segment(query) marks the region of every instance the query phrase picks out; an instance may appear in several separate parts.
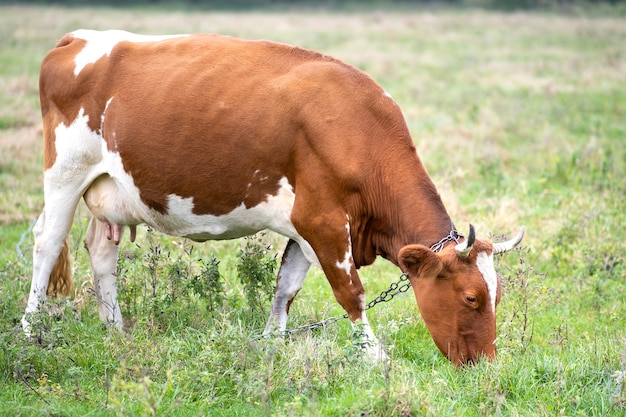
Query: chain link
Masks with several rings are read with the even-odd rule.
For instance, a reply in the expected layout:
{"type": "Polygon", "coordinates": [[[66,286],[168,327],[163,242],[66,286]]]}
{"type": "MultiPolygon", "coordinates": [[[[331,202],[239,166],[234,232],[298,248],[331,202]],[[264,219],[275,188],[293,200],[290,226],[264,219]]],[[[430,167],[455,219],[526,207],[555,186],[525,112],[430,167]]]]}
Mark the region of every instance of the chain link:
{"type": "Polygon", "coordinates": [[[458,244],[460,238],[464,238],[463,234],[457,231],[453,225],[452,229],[448,235],[444,237],[438,242],[430,246],[430,248],[433,252],[437,253],[441,251],[446,243],[452,241],[458,244]]]}
{"type": "MultiPolygon", "coordinates": [[[[398,294],[407,292],[411,285],[408,277],[408,273],[403,273],[398,281],[391,283],[388,289],[384,290],[375,298],[368,303],[365,310],[369,310],[379,303],[391,301],[398,294]]],[[[340,316],[337,316],[316,322],[304,325],[283,331],[283,335],[287,336],[306,331],[309,331],[320,327],[324,327],[333,324],[342,319],[348,318],[348,314],[346,313],[340,316]]],[[[457,231],[453,224],[450,233],[434,244],[430,248],[433,252],[437,253],[441,251],[446,243],[453,241],[458,244],[460,238],[464,238],[464,235],[457,231]]],[[[263,338],[263,335],[258,338],[263,338]]]]}

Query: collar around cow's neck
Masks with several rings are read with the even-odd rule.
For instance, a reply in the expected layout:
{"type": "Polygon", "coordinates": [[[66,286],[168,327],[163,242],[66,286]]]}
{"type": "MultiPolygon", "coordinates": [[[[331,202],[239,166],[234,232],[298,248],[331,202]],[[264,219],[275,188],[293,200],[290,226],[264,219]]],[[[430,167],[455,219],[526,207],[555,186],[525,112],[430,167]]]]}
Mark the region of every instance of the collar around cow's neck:
{"type": "Polygon", "coordinates": [[[441,251],[447,242],[453,241],[458,244],[460,239],[466,237],[462,233],[458,232],[452,223],[452,228],[449,234],[445,236],[438,242],[430,246],[431,251],[437,253],[441,251]]]}

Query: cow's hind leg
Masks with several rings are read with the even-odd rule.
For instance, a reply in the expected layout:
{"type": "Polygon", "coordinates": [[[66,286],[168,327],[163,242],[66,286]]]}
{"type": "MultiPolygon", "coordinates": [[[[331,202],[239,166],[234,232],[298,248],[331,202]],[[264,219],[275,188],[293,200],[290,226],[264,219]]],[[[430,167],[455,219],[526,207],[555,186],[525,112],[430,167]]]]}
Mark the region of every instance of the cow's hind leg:
{"type": "Polygon", "coordinates": [[[119,252],[119,246],[115,243],[119,242],[120,236],[115,239],[109,239],[107,228],[107,224],[92,217],[89,224],[87,233],[84,241],[86,249],[88,250],[90,262],[93,273],[93,278],[95,293],[99,307],[99,314],[101,321],[112,325],[118,328],[122,328],[123,322],[117,297],[116,278],[115,274],[119,252]]]}
{"type": "Polygon", "coordinates": [[[264,333],[266,335],[277,331],[281,333],[285,331],[286,327],[289,309],[292,302],[298,292],[302,287],[305,277],[310,266],[310,263],[304,255],[298,243],[293,240],[289,240],[283,255],[281,266],[279,270],[275,294],[272,307],[272,311],[267,323],[264,333]]]}
{"type": "Polygon", "coordinates": [[[80,194],[71,192],[65,193],[59,192],[55,198],[47,198],[44,208],[38,219],[33,231],[34,236],[33,259],[33,274],[29,296],[22,322],[23,329],[28,336],[32,336],[31,329],[31,316],[39,311],[46,298],[47,294],[52,296],[69,295],[72,289],[72,272],[67,239],[72,223],[75,210],[80,194]]]}

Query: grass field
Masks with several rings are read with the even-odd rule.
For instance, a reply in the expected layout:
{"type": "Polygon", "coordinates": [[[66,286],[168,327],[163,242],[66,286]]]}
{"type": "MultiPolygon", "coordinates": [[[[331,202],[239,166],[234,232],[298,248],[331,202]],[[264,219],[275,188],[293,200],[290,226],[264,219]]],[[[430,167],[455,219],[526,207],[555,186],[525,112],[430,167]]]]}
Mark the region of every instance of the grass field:
{"type": "MultiPolygon", "coordinates": [[[[626,22],[623,18],[435,9],[399,10],[222,12],[127,9],[0,6],[0,365],[0,415],[13,416],[258,416],[622,416],[626,414],[626,123],[626,22]],[[455,222],[463,232],[472,221],[480,237],[511,235],[523,224],[527,230],[523,249],[498,259],[505,290],[498,312],[498,361],[458,370],[440,355],[421,320],[413,297],[407,293],[374,308],[369,317],[392,359],[389,364],[374,364],[362,358],[351,337],[351,327],[345,320],[313,333],[302,333],[285,342],[254,339],[264,327],[269,303],[261,296],[257,305],[250,305],[237,273],[245,240],[194,244],[141,230],[137,245],[124,241],[125,258],[121,263],[122,307],[133,326],[123,334],[100,325],[92,292],[87,258],[81,242],[86,229],[87,209],[80,208],[72,233],[77,287],[72,298],[50,303],[50,315],[41,315],[41,343],[27,342],[19,325],[30,285],[32,237],[29,228],[42,206],[42,149],[37,89],[38,65],[45,54],[65,32],[79,28],[119,28],[145,33],[211,32],[287,42],[331,54],[370,73],[400,104],[420,154],[455,222]],[[197,280],[202,271],[215,271],[217,266],[225,287],[218,300],[207,296],[208,281],[197,280]]],[[[312,269],[290,315],[291,326],[342,314],[321,271],[312,269]]],[[[381,259],[360,272],[370,298],[399,277],[399,270],[381,259]]],[[[274,246],[264,256],[267,261],[282,250],[285,239],[269,234],[262,239],[274,246]]]]}

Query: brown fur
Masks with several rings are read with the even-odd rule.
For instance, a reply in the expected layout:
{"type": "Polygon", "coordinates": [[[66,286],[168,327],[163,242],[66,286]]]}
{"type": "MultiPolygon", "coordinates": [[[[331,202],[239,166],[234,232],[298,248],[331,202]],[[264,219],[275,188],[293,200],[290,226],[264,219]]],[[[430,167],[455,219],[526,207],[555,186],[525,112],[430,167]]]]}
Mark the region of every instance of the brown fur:
{"type": "Polygon", "coordinates": [[[47,289],[47,295],[51,297],[62,297],[69,296],[73,290],[73,274],[71,258],[69,251],[69,236],[65,242],[63,248],[55,265],[51,273],[47,289]]]}

